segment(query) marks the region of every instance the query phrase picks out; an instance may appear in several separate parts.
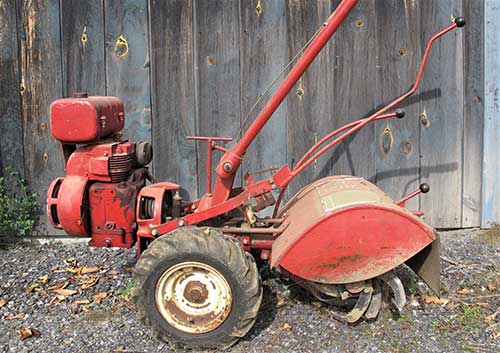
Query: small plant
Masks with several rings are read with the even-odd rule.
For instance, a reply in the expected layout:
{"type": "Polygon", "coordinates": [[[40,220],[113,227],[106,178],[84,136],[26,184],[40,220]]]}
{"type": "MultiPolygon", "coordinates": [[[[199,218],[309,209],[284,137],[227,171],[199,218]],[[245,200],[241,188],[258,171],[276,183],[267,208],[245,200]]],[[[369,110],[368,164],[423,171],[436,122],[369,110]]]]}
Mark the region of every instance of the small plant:
{"type": "Polygon", "coordinates": [[[7,167],[5,171],[14,183],[12,190],[7,189],[4,177],[0,177],[0,236],[5,235],[19,235],[24,236],[30,233],[38,217],[38,206],[36,193],[31,192],[25,180],[16,172],[7,167]]]}
{"type": "Polygon", "coordinates": [[[116,293],[116,294],[120,296],[127,301],[129,301],[133,287],[133,282],[129,282],[126,287],[122,287],[117,290],[116,293]]]}
{"type": "Polygon", "coordinates": [[[477,329],[482,327],[483,321],[483,315],[479,306],[463,306],[463,312],[457,316],[455,321],[462,326],[468,328],[472,328],[477,329]]]}

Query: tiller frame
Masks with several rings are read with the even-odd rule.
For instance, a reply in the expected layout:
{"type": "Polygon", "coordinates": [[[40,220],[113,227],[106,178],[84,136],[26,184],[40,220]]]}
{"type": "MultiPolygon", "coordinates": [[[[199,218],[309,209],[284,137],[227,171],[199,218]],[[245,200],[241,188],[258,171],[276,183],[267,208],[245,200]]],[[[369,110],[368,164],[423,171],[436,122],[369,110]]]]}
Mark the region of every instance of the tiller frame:
{"type": "MultiPolygon", "coordinates": [[[[200,199],[187,203],[183,207],[186,215],[164,223],[149,222],[140,225],[137,235],[141,245],[160,235],[165,234],[177,228],[201,223],[228,212],[242,205],[251,199],[255,200],[259,210],[268,205],[272,199],[271,190],[282,189],[275,204],[272,223],[267,222],[267,226],[284,220],[276,218],[287,188],[291,181],[321,156],[338,144],[373,121],[396,118],[401,119],[405,116],[404,110],[399,109],[393,112],[387,113],[418,91],[433,44],[440,38],[449,32],[466,24],[464,18],[459,17],[449,26],[432,36],[428,42],[414,83],[408,91],[366,118],[360,119],[347,124],[326,135],[311,147],[300,159],[293,169],[286,165],[282,167],[269,178],[256,182],[248,172],[245,177],[246,184],[236,196],[231,196],[234,181],[247,149],[291,90],[357,3],[357,0],[343,0],[327,20],[273,95],[262,109],[246,132],[232,148],[226,148],[216,144],[216,142],[230,142],[232,138],[226,137],[188,136],[186,139],[205,142],[207,146],[206,175],[206,192],[200,199]],[[217,175],[213,192],[212,191],[212,170],[213,150],[224,153],[215,169],[217,175]],[[329,142],[333,137],[342,134],[329,142]]],[[[269,234],[275,237],[280,234],[275,227],[269,228],[265,227],[260,229],[244,229],[247,236],[243,243],[246,249],[256,248],[270,250],[272,246],[272,238],[265,242],[253,238],[253,234],[269,234]]],[[[430,187],[426,184],[396,203],[403,206],[407,200],[418,195],[423,191],[428,192],[430,187]]],[[[423,212],[415,211],[415,215],[422,216],[423,212]]],[[[139,252],[145,248],[140,246],[139,252]]],[[[180,189],[179,185],[172,188],[180,189]]]]}

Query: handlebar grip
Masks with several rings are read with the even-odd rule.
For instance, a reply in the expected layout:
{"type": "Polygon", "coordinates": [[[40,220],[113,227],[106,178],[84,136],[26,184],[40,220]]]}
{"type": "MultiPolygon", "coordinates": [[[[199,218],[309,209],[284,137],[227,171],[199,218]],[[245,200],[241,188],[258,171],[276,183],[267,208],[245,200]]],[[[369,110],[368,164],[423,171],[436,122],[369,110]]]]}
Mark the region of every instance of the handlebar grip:
{"type": "Polygon", "coordinates": [[[456,24],[458,28],[464,27],[466,25],[466,21],[464,17],[458,17],[456,18],[455,19],[455,24],[456,24]]]}
{"type": "Polygon", "coordinates": [[[429,192],[430,190],[430,186],[426,183],[422,183],[424,184],[421,184],[419,188],[421,192],[421,193],[425,194],[429,192]]]}

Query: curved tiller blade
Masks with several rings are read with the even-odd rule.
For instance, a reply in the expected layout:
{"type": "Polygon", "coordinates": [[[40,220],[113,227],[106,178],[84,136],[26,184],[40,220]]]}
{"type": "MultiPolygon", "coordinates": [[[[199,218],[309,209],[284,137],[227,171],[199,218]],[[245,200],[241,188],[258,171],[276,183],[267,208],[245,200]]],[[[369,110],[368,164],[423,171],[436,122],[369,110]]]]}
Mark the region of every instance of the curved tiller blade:
{"type": "Polygon", "coordinates": [[[399,277],[395,275],[393,271],[390,271],[378,277],[380,279],[388,285],[391,289],[393,293],[393,297],[392,302],[400,312],[406,303],[406,296],[404,288],[402,283],[399,277]]]}
{"type": "Polygon", "coordinates": [[[376,318],[380,310],[382,302],[382,293],[380,284],[378,280],[374,280],[372,298],[369,306],[364,315],[366,319],[372,319],[376,318]]]}
{"type": "Polygon", "coordinates": [[[348,313],[343,313],[336,311],[332,311],[332,315],[337,319],[349,323],[354,323],[358,321],[363,315],[369,306],[371,301],[373,289],[371,286],[367,286],[360,294],[356,303],[352,309],[348,313]]]}

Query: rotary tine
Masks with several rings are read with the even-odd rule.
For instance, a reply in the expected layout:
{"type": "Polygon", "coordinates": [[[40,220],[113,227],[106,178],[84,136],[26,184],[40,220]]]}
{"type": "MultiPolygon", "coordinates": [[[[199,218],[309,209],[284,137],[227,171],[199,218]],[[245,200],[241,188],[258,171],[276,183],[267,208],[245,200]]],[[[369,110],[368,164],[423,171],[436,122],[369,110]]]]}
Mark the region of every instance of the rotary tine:
{"type": "Polygon", "coordinates": [[[374,280],[372,297],[371,300],[370,304],[364,315],[366,319],[372,319],[376,318],[380,310],[382,301],[382,293],[380,284],[378,280],[374,280]]]}
{"type": "Polygon", "coordinates": [[[332,315],[337,319],[344,322],[350,323],[354,323],[360,319],[363,315],[369,306],[371,301],[373,289],[370,285],[365,288],[360,294],[356,303],[352,309],[348,313],[343,313],[336,311],[332,310],[332,315]]]}
{"type": "Polygon", "coordinates": [[[386,283],[391,289],[393,293],[393,297],[392,302],[400,312],[406,303],[406,296],[404,288],[400,279],[395,275],[393,271],[390,271],[378,277],[380,279],[386,283]]]}

